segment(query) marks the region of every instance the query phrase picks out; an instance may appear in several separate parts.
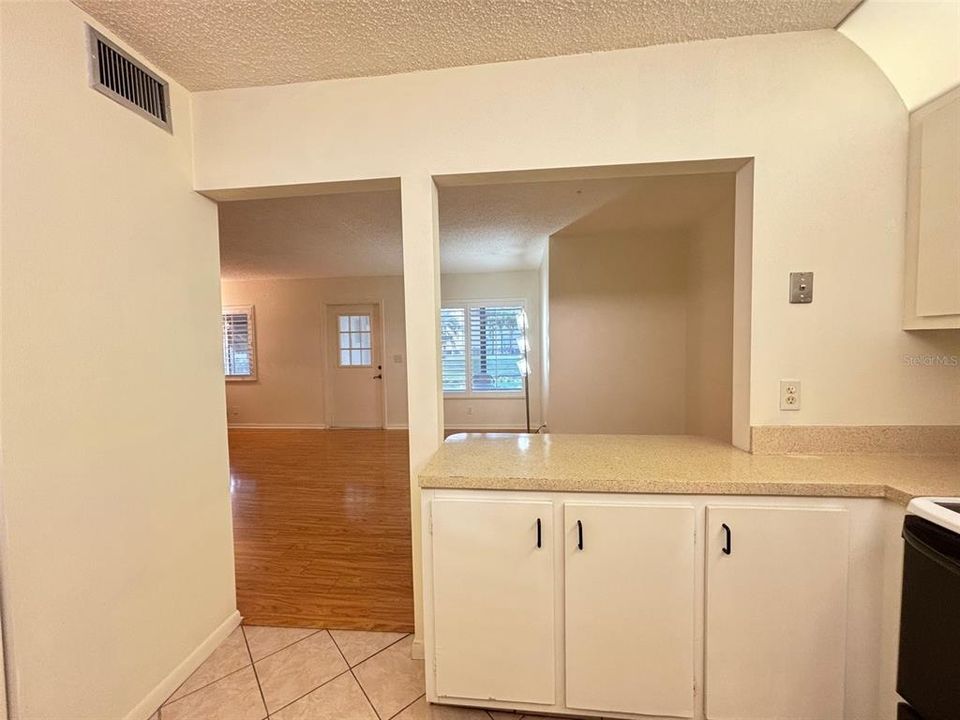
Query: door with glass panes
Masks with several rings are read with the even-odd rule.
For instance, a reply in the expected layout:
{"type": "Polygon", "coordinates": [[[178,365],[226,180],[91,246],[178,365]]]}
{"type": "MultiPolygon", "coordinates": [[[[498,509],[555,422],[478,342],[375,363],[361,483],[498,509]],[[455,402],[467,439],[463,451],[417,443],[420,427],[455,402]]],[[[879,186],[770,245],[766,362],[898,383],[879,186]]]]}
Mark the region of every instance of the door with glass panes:
{"type": "Polygon", "coordinates": [[[359,304],[355,305],[332,305],[327,308],[328,345],[329,359],[327,363],[329,380],[326,397],[329,405],[327,412],[328,423],[331,427],[352,428],[383,428],[383,378],[380,339],[380,309],[378,304],[359,304]]]}

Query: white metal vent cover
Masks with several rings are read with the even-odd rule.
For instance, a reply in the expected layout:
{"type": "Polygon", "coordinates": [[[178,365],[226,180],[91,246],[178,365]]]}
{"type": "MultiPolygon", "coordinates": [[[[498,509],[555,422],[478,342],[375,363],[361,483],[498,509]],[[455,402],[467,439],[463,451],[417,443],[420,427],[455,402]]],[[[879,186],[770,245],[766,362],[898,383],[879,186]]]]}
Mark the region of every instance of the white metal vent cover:
{"type": "Polygon", "coordinates": [[[95,89],[172,133],[168,83],[145,67],[92,27],[87,26],[90,61],[89,65],[90,85],[95,89]]]}

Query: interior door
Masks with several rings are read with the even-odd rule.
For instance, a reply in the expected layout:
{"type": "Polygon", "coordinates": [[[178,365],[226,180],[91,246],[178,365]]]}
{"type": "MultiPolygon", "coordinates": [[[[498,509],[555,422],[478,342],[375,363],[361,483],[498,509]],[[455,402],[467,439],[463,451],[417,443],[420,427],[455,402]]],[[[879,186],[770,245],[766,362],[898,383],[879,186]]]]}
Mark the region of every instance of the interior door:
{"type": "Polygon", "coordinates": [[[382,361],[379,305],[372,304],[356,305],[334,305],[328,307],[327,325],[329,330],[329,389],[327,396],[330,407],[327,414],[331,427],[352,428],[380,428],[384,426],[383,418],[382,361]]]}
{"type": "Polygon", "coordinates": [[[440,697],[552,704],[555,700],[555,634],[554,611],[555,584],[552,525],[553,505],[548,501],[441,499],[431,502],[431,524],[433,539],[433,586],[436,690],[440,697]]]}
{"type": "Polygon", "coordinates": [[[848,545],[848,515],[843,508],[709,507],[707,511],[706,644],[705,674],[706,716],[709,720],[841,720],[844,716],[847,599],[848,545]]]}
{"type": "Polygon", "coordinates": [[[581,503],[564,505],[566,555],[565,570],[566,706],[584,710],[690,718],[694,713],[695,521],[693,506],[581,503]]]}

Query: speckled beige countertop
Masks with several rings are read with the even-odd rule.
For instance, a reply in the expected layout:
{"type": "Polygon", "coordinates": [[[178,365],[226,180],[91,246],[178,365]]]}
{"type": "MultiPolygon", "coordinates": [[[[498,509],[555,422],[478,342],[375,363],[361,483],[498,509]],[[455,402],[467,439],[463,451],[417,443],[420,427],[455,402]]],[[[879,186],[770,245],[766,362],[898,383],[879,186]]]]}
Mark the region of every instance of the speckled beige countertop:
{"type": "Polygon", "coordinates": [[[960,496],[960,455],[875,454],[871,455],[753,455],[717,441],[691,436],[460,434],[449,437],[420,474],[421,488],[489,489],[540,491],[809,496],[886,498],[905,504],[915,496],[960,496]]]}

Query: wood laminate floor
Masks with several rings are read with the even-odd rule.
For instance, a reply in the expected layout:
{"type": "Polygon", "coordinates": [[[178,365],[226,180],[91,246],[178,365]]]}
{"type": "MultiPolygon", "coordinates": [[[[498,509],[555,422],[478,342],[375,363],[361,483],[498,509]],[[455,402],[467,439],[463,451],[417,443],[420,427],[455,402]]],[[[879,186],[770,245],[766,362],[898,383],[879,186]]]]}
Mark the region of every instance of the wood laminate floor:
{"type": "Polygon", "coordinates": [[[408,434],[404,431],[358,430],[230,430],[229,439],[238,608],[247,624],[258,625],[408,632],[413,631],[413,605],[408,456],[408,434]]]}

